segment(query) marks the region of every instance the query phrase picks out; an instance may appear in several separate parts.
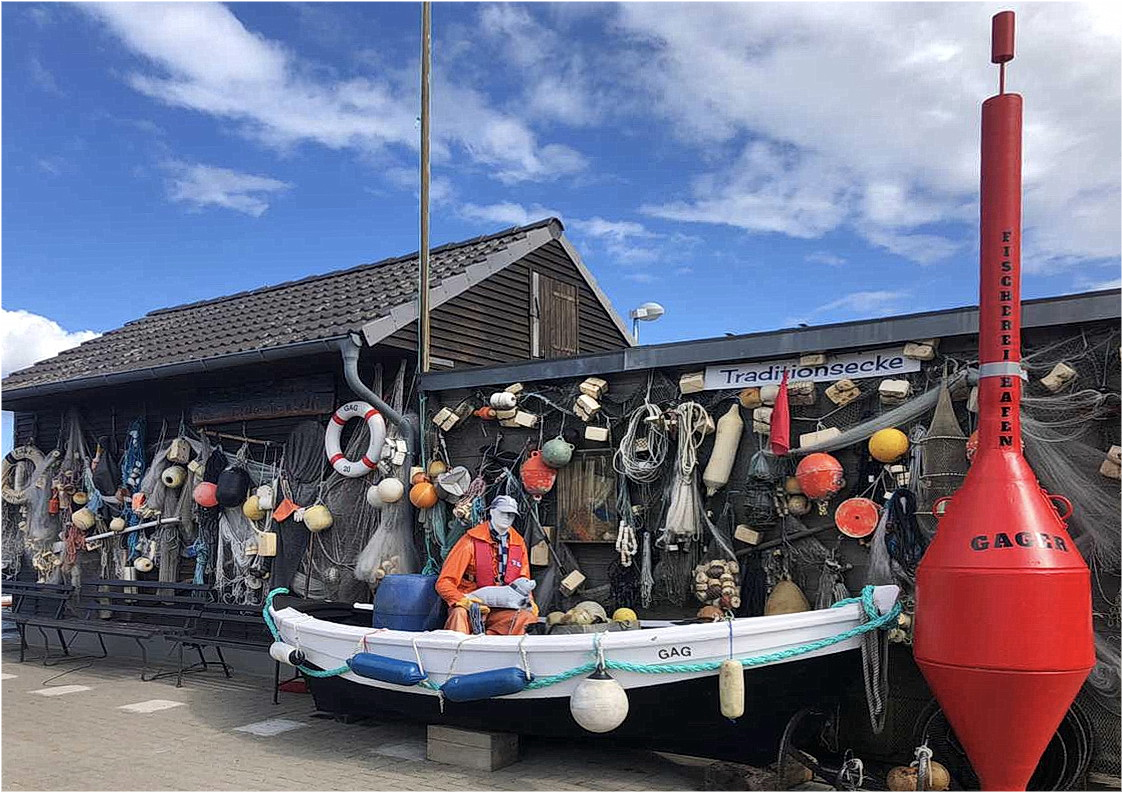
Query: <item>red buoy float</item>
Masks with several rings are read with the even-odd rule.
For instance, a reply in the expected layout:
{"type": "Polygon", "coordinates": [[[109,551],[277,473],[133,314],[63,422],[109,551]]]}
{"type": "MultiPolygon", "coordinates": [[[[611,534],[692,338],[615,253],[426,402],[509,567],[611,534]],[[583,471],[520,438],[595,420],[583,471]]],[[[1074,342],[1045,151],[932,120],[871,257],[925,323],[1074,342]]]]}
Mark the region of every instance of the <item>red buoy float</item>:
{"type": "MultiPolygon", "coordinates": [[[[982,134],[978,447],[966,478],[940,517],[937,534],[917,569],[914,650],[916,660],[979,776],[983,790],[1024,790],[1046,747],[1095,662],[1089,570],[1068,533],[1065,520],[1072,509],[1065,498],[1044,492],[1022,454],[1019,412],[1023,377],[1020,362],[1021,96],[1004,92],[1004,70],[998,94],[983,102],[982,134]]],[[[991,60],[1002,65],[1013,58],[1013,11],[994,16],[991,60]]]]}
{"type": "Polygon", "coordinates": [[[520,469],[520,476],[525,492],[535,500],[540,500],[542,496],[549,492],[554,485],[557,474],[556,470],[546,465],[542,459],[540,451],[535,450],[530,453],[527,460],[523,463],[520,469]]]}
{"type": "Polygon", "coordinates": [[[879,518],[879,506],[869,498],[856,497],[845,500],[837,507],[834,518],[836,526],[841,533],[852,538],[863,538],[869,536],[876,529],[879,518]]]}
{"type": "Polygon", "coordinates": [[[828,499],[843,487],[843,468],[837,459],[828,453],[811,453],[798,463],[796,474],[796,478],[804,494],[812,500],[820,501],[828,499]]]}

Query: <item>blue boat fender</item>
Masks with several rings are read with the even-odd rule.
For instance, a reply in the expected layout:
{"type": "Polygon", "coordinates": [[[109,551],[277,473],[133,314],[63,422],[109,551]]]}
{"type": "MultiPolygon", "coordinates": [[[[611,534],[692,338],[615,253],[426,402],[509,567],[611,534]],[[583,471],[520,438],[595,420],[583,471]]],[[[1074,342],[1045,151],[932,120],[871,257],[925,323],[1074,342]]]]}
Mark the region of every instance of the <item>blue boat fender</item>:
{"type": "Polygon", "coordinates": [[[409,661],[391,658],[371,653],[357,653],[346,662],[352,671],[358,675],[383,682],[406,686],[415,685],[427,677],[416,661],[409,661]]]}
{"type": "Polygon", "coordinates": [[[532,679],[523,669],[516,667],[507,667],[451,677],[439,688],[447,700],[455,702],[462,702],[486,699],[517,693],[523,690],[532,679]]]}

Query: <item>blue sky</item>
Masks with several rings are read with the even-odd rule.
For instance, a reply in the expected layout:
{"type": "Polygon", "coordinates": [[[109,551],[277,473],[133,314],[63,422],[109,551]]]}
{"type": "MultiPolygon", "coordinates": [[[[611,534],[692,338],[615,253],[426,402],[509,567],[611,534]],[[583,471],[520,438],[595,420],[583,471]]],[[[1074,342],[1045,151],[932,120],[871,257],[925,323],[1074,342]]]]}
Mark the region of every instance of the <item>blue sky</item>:
{"type": "MultiPolygon", "coordinates": [[[[471,237],[551,214],[562,216],[568,234],[621,313],[648,299],[665,304],[667,317],[642,329],[649,343],[966,305],[975,302],[979,105],[997,83],[988,53],[991,4],[439,4],[434,5],[434,244],[471,237]]],[[[417,248],[417,85],[419,4],[56,5],[3,3],[3,369],[5,373],[157,308],[402,254],[417,248]]],[[[1118,285],[1120,270],[1120,13],[1107,5],[1015,4],[1019,53],[1010,69],[1009,86],[1026,94],[1026,298],[1118,285]]]]}

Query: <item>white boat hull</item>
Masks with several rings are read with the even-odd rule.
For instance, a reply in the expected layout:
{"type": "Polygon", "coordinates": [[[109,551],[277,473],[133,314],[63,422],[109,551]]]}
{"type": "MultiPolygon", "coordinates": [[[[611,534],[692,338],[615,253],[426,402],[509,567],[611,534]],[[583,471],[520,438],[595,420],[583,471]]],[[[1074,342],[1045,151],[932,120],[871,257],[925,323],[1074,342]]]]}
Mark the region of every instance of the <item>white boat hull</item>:
{"type": "MultiPolygon", "coordinates": [[[[327,621],[291,608],[280,608],[272,612],[281,640],[300,649],[309,663],[321,669],[341,668],[355,653],[366,652],[404,661],[419,661],[430,682],[438,686],[453,676],[508,667],[522,668],[538,679],[560,674],[595,660],[597,639],[606,660],[638,665],[693,664],[782,653],[848,632],[861,624],[861,604],[854,603],[830,609],[706,624],[670,625],[631,631],[541,636],[472,636],[441,630],[421,633],[370,628],[327,621]]],[[[717,669],[650,673],[613,669],[612,676],[627,690],[669,685],[717,675],[717,669]]],[[[567,698],[583,678],[579,675],[543,688],[533,688],[499,698],[512,700],[567,698]]],[[[438,698],[438,692],[422,686],[403,686],[372,679],[347,671],[339,677],[360,686],[373,687],[423,697],[438,698]]],[[[853,636],[813,651],[769,661],[764,667],[840,653],[860,647],[861,636],[853,636]]],[[[889,612],[897,598],[898,588],[890,586],[875,589],[874,600],[881,614],[889,612]]]]}

